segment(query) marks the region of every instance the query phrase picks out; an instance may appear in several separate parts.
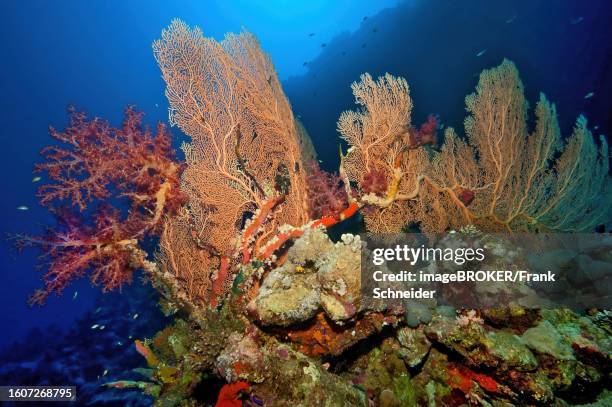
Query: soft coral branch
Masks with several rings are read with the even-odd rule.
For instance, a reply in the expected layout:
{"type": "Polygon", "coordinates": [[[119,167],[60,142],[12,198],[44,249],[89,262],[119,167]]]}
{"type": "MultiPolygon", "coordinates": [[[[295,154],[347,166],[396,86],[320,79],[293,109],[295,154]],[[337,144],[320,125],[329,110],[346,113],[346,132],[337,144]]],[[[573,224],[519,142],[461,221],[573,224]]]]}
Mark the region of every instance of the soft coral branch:
{"type": "Polygon", "coordinates": [[[342,181],[337,174],[327,172],[321,169],[317,162],[313,161],[309,166],[306,181],[308,196],[308,203],[309,215],[311,219],[316,219],[325,216],[332,216],[337,214],[347,206],[348,202],[348,198],[342,181]]]}
{"type": "Polygon", "coordinates": [[[405,141],[408,148],[417,148],[424,145],[435,145],[437,141],[436,133],[439,126],[439,118],[435,115],[429,114],[426,122],[422,123],[419,129],[413,126],[411,126],[408,132],[408,137],[405,141]]]}
{"type": "Polygon", "coordinates": [[[69,128],[61,132],[51,128],[51,136],[62,143],[58,146],[48,147],[41,151],[46,161],[36,166],[37,171],[46,171],[52,182],[39,188],[40,202],[50,208],[57,218],[57,227],[48,229],[46,235],[37,237],[25,236],[19,238],[18,246],[40,246],[48,263],[48,270],[44,277],[45,288],[36,292],[30,299],[30,303],[43,303],[50,292],[61,293],[71,280],[83,276],[89,269],[93,284],[101,284],[105,290],[114,289],[131,280],[133,272],[144,264],[145,252],[138,247],[138,241],[159,231],[164,214],[175,211],[185,200],[179,188],[180,165],[174,161],[174,152],[171,147],[171,135],[161,123],[154,136],[149,128],[141,126],[143,114],[130,108],[125,109],[125,119],[121,128],[114,128],[99,118],[87,121],[86,115],[71,108],[69,128]],[[128,199],[129,205],[127,212],[121,210],[121,197],[128,199]],[[79,209],[82,213],[66,208],[67,203],[79,209]],[[95,200],[97,204],[95,208],[90,207],[95,200]]]}

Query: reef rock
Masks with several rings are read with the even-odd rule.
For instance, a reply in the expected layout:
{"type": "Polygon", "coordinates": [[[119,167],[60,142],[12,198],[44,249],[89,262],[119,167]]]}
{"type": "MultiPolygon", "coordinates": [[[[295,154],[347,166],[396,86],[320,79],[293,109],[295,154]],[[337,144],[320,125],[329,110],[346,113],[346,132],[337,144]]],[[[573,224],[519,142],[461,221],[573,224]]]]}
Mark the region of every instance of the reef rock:
{"type": "Polygon", "coordinates": [[[327,371],[327,367],[295,350],[263,335],[252,326],[244,336],[237,333],[230,337],[227,345],[217,360],[217,371],[229,382],[244,380],[252,383],[252,392],[267,406],[337,406],[341,405],[366,406],[365,394],[349,382],[327,371]]]}
{"type": "Polygon", "coordinates": [[[354,318],[361,309],[361,256],[360,252],[362,243],[358,235],[344,234],[340,242],[333,243],[321,229],[308,230],[289,250],[285,263],[268,274],[264,280],[256,297],[252,300],[247,309],[249,314],[264,325],[281,326],[289,326],[309,320],[321,310],[336,324],[341,325],[354,318]]]}

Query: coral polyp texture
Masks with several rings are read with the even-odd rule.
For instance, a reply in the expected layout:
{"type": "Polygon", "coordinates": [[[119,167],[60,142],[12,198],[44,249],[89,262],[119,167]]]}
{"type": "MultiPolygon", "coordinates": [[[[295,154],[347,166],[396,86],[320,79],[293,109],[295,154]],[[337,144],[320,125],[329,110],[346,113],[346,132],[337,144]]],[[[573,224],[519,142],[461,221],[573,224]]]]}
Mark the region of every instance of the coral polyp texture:
{"type": "Polygon", "coordinates": [[[38,244],[51,262],[43,290],[34,295],[33,302],[42,302],[50,292],[60,293],[69,281],[90,271],[92,281],[109,290],[123,285],[138,268],[161,294],[161,307],[175,322],[151,339],[135,343],[148,365],[146,380],[108,382],[112,388],[136,387],[155,397],[157,405],[211,405],[202,399],[202,388],[221,387],[216,406],[257,406],[565,405],[569,402],[610,402],[610,313],[601,309],[582,316],[566,309],[538,310],[514,304],[487,310],[453,310],[430,301],[393,305],[362,299],[361,255],[369,251],[358,233],[390,233],[413,227],[427,233],[459,230],[485,242],[493,232],[589,231],[610,221],[607,141],[594,139],[583,116],[577,119],[572,135],[562,138],[554,106],[542,94],[536,105],[533,130],[518,71],[510,60],[482,73],[475,92],[466,98],[465,138],[449,127],[440,135],[439,119],[432,115],[419,127],[411,122],[412,101],[407,80],[387,74],[377,79],[365,73],[352,87],[359,110],[342,112],[337,127],[344,145],[337,175],[320,169],[307,133],[295,117],[270,60],[251,33],[229,34],[221,42],[204,36],[201,30],[176,19],[152,46],[166,86],[170,122],[190,138],[182,147],[185,163],[176,161],[167,128],[160,124],[155,135],[141,124],[142,114],[128,107],[122,128],[71,110],[71,123],[65,131],[50,131],[61,145],[43,150],[45,161],[36,168],[47,172],[50,182],[40,188],[40,200],[58,216],[58,225],[42,237],[21,237],[21,245],[38,244]],[[366,225],[333,241],[326,230],[360,212],[366,225]],[[158,250],[151,256],[138,245],[150,236],[159,236],[158,250]]]}

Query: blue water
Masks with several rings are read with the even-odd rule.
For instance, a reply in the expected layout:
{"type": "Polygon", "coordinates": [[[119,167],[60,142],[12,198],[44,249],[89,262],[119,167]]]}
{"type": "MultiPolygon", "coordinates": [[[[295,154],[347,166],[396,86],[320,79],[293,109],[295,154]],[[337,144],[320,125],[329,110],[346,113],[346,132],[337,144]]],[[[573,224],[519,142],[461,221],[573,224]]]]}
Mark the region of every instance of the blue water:
{"type": "MultiPolygon", "coordinates": [[[[612,131],[612,28],[612,3],[606,0],[576,1],[404,1],[387,0],[371,1],[201,1],[183,2],[139,1],[29,1],[5,1],[0,4],[2,49],[0,76],[0,109],[3,118],[2,135],[0,226],[1,233],[36,233],[53,220],[37,204],[31,170],[40,149],[48,143],[47,125],[62,127],[66,124],[65,108],[69,103],[116,123],[120,121],[123,107],[132,103],[147,113],[146,121],[167,120],[167,104],[163,94],[164,86],[151,51],[151,43],[175,16],[203,28],[205,34],[221,39],[225,32],[247,28],[258,36],[264,48],[271,54],[294,110],[311,134],[324,167],[335,170],[338,160],[336,122],[341,111],[354,107],[349,84],[367,71],[375,75],[388,72],[407,78],[414,102],[413,122],[420,123],[430,113],[438,114],[443,123],[461,129],[464,115],[464,97],[473,90],[480,70],[499,64],[504,57],[513,60],[519,68],[529,100],[533,102],[541,90],[557,104],[562,131],[567,135],[577,115],[583,112],[602,135],[612,131]],[[30,211],[17,211],[19,205],[28,205],[30,211]],[[594,92],[593,98],[583,98],[588,92],[594,92]]],[[[99,293],[83,280],[71,286],[61,298],[51,297],[46,307],[30,309],[24,304],[28,295],[41,284],[34,254],[18,255],[5,241],[0,244],[0,306],[1,346],[14,341],[23,341],[32,328],[48,329],[51,324],[67,330],[97,304],[99,293]]],[[[177,141],[182,138],[179,130],[173,129],[177,141]]]]}

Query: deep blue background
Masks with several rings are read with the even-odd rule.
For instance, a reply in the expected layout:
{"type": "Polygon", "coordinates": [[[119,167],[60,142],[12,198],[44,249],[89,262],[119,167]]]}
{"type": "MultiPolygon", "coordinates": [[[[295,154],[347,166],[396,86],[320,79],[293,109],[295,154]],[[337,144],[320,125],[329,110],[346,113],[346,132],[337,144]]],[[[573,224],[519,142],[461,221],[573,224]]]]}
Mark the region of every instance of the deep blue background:
{"type": "MultiPolygon", "coordinates": [[[[336,120],[342,110],[355,107],[349,85],[365,70],[377,75],[387,71],[407,78],[414,102],[413,122],[420,123],[429,112],[439,114],[443,123],[462,129],[465,95],[471,92],[482,69],[499,64],[505,56],[518,65],[530,101],[534,102],[540,90],[557,103],[563,132],[567,135],[578,113],[584,113],[600,133],[610,134],[612,123],[610,96],[612,92],[611,63],[611,5],[607,0],[573,1],[407,1],[398,5],[396,1],[200,1],[186,2],[136,1],[10,1],[1,2],[0,110],[2,114],[2,137],[0,227],[1,233],[40,232],[40,225],[52,221],[36,203],[31,171],[40,149],[50,141],[46,129],[49,124],[61,128],[66,124],[65,108],[69,103],[118,124],[124,105],[134,104],[147,112],[146,121],[167,120],[164,86],[151,52],[151,43],[174,16],[203,28],[205,34],[220,38],[226,31],[239,31],[242,26],[255,33],[272,56],[294,109],[308,128],[326,168],[335,169],[337,162],[336,120]],[[28,205],[30,211],[16,211],[19,205],[28,205]],[[593,98],[583,99],[588,92],[596,92],[593,98]]],[[[4,241],[0,245],[0,327],[0,345],[20,338],[32,327],[54,323],[67,326],[92,305],[98,292],[83,281],[74,285],[60,298],[52,297],[44,308],[29,310],[24,301],[40,283],[33,252],[21,255],[12,252],[4,241]]],[[[172,129],[178,140],[181,131],[172,129]]]]}

